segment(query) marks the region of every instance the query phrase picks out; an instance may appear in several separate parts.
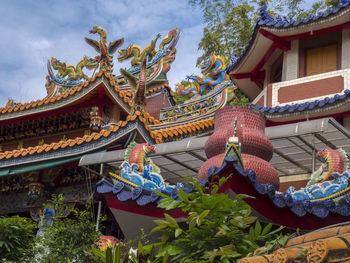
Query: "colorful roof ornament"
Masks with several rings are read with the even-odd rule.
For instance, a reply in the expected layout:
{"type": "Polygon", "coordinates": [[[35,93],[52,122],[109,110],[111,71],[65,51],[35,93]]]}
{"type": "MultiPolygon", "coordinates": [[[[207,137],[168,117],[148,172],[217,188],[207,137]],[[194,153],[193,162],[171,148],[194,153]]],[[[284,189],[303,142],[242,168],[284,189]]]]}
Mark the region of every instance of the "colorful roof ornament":
{"type": "Polygon", "coordinates": [[[110,42],[107,47],[107,33],[104,28],[94,25],[92,30],[88,31],[93,34],[97,33],[101,36],[99,42],[89,38],[85,38],[86,42],[93,47],[96,51],[100,53],[99,55],[92,58],[85,56],[75,65],[72,65],[65,62],[62,62],[56,58],[52,57],[50,61],[48,61],[47,66],[49,75],[46,77],[47,81],[45,85],[49,97],[61,94],[72,87],[81,85],[83,80],[87,80],[90,78],[83,72],[83,68],[92,69],[96,69],[100,66],[100,70],[105,69],[107,73],[111,73],[113,70],[113,55],[119,47],[123,44],[124,40],[123,38],[110,42]],[[55,69],[58,73],[53,73],[55,69]]]}
{"type": "Polygon", "coordinates": [[[171,63],[175,60],[176,55],[177,51],[175,47],[177,43],[180,36],[180,32],[178,28],[175,28],[168,33],[163,39],[160,44],[158,50],[156,50],[156,42],[159,38],[161,34],[157,34],[156,38],[147,46],[142,50],[140,46],[134,44],[130,44],[127,49],[122,49],[118,51],[118,60],[123,61],[131,58],[131,63],[132,67],[127,70],[129,73],[134,74],[138,73],[141,69],[141,63],[144,56],[147,55],[148,59],[146,64],[148,70],[149,68],[152,72],[159,71],[165,74],[170,70],[171,63]],[[161,70],[156,70],[157,67],[161,67],[161,70]]]}
{"type": "Polygon", "coordinates": [[[189,102],[200,98],[204,95],[211,92],[215,89],[218,89],[223,87],[227,87],[233,84],[228,76],[225,71],[225,67],[224,60],[220,56],[216,56],[214,51],[211,57],[207,60],[202,61],[198,66],[201,70],[203,77],[193,75],[187,76],[187,79],[195,81],[193,85],[178,85],[177,90],[178,95],[187,95],[191,93],[194,95],[189,102]]]}
{"type": "Polygon", "coordinates": [[[71,87],[81,85],[83,80],[88,80],[89,78],[83,71],[84,67],[88,69],[96,69],[99,65],[96,58],[91,58],[84,56],[77,64],[76,66],[65,62],[61,62],[61,61],[51,56],[51,60],[47,62],[47,67],[49,75],[46,76],[47,82],[45,85],[47,89],[48,96],[53,96],[59,94],[61,94],[71,87]],[[58,70],[56,75],[53,70],[58,70]]]}
{"type": "Polygon", "coordinates": [[[106,69],[108,73],[113,71],[113,55],[117,50],[124,42],[124,38],[119,39],[109,43],[107,47],[107,33],[105,29],[99,26],[94,25],[92,30],[88,31],[92,34],[99,34],[100,38],[98,43],[96,40],[94,40],[89,38],[85,38],[85,41],[91,46],[99,53],[100,53],[99,56],[95,57],[100,66],[100,69],[106,69]]]}

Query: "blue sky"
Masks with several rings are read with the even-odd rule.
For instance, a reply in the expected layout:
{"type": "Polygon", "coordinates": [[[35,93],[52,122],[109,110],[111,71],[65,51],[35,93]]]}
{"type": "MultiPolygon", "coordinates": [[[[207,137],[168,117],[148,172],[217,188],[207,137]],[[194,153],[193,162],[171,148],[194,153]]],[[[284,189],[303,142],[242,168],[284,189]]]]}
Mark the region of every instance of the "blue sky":
{"type": "MultiPolygon", "coordinates": [[[[23,0],[1,0],[0,17],[0,107],[5,105],[9,96],[20,102],[27,102],[45,97],[46,91],[44,84],[47,73],[46,64],[48,59],[52,56],[75,65],[84,55],[95,56],[95,51],[83,41],[85,36],[97,39],[97,35],[89,35],[88,31],[96,24],[105,28],[108,33],[108,42],[124,37],[125,41],[123,48],[127,47],[131,42],[144,47],[158,32],[165,36],[169,30],[179,26],[181,30],[181,37],[177,46],[178,50],[178,55],[168,75],[169,82],[172,87],[191,73],[200,73],[195,67],[197,57],[202,53],[196,49],[201,38],[204,25],[199,10],[193,10],[186,0],[177,1],[173,0],[131,1],[123,0],[76,0],[72,1],[62,0],[58,1],[46,0],[27,1],[23,0]]],[[[114,58],[114,73],[118,74],[120,67],[126,67],[129,65],[120,63],[114,58]]],[[[92,74],[86,70],[87,75],[92,74]]]]}
{"type": "MultiPolygon", "coordinates": [[[[45,78],[47,74],[46,63],[52,56],[74,65],[85,55],[93,57],[97,54],[83,39],[88,36],[97,40],[97,35],[90,35],[88,31],[96,24],[105,28],[108,33],[108,42],[124,37],[123,49],[132,43],[145,47],[159,32],[164,37],[168,31],[178,26],[181,30],[181,37],[177,46],[178,51],[177,56],[168,75],[170,85],[173,89],[176,83],[193,73],[200,73],[196,66],[196,60],[201,54],[197,47],[202,35],[204,25],[200,10],[195,10],[188,4],[188,0],[37,0],[33,1],[23,0],[0,0],[0,107],[5,105],[9,96],[19,102],[26,102],[46,97],[45,78]]],[[[120,67],[128,67],[129,63],[120,63],[114,58],[114,73],[118,75],[120,67]]],[[[309,8],[315,0],[304,0],[304,7],[309,8]]],[[[91,75],[89,71],[85,69],[86,74],[91,75]]]]}

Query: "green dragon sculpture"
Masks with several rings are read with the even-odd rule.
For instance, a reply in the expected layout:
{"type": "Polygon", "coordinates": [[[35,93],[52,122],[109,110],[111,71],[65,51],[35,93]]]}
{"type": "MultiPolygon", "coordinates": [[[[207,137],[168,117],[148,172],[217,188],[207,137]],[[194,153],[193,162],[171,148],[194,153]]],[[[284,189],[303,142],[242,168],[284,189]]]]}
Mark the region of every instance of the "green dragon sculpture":
{"type": "Polygon", "coordinates": [[[100,70],[105,68],[108,72],[112,72],[113,64],[113,55],[116,51],[124,42],[124,38],[119,39],[109,43],[107,47],[107,33],[105,29],[99,26],[94,25],[92,30],[88,31],[92,34],[99,34],[100,38],[98,43],[96,40],[94,40],[89,38],[85,38],[85,41],[97,51],[100,55],[96,57],[97,60],[100,65],[100,70]]]}
{"type": "Polygon", "coordinates": [[[54,69],[58,71],[58,75],[65,79],[67,75],[69,80],[88,79],[87,75],[83,73],[82,69],[85,67],[89,69],[92,69],[97,67],[98,65],[97,61],[94,59],[89,58],[85,56],[76,64],[78,65],[75,66],[71,64],[67,64],[66,62],[62,62],[59,60],[53,57],[51,57],[51,64],[53,68],[54,69]]]}
{"type": "Polygon", "coordinates": [[[156,38],[148,45],[141,51],[141,47],[137,45],[132,44],[126,49],[124,49],[118,50],[119,57],[118,55],[118,61],[123,61],[132,57],[131,64],[133,66],[142,64],[142,62],[146,57],[146,61],[150,61],[156,53],[155,47],[156,45],[157,40],[160,38],[160,34],[157,34],[156,38]]]}

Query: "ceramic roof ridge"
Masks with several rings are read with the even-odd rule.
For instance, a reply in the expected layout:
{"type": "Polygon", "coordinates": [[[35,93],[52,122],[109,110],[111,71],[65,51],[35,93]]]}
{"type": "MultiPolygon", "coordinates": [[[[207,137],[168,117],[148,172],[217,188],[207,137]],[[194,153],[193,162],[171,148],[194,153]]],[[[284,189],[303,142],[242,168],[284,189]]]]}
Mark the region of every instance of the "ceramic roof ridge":
{"type": "Polygon", "coordinates": [[[260,105],[250,104],[251,107],[254,108],[263,113],[268,113],[272,114],[277,113],[283,113],[302,112],[306,110],[311,110],[317,108],[321,108],[333,103],[344,100],[349,97],[350,91],[349,89],[345,89],[343,94],[340,95],[338,94],[333,95],[335,96],[329,97],[328,96],[323,99],[316,99],[316,100],[299,103],[292,104],[288,104],[281,106],[274,106],[276,107],[267,106],[265,107],[260,105]]]}

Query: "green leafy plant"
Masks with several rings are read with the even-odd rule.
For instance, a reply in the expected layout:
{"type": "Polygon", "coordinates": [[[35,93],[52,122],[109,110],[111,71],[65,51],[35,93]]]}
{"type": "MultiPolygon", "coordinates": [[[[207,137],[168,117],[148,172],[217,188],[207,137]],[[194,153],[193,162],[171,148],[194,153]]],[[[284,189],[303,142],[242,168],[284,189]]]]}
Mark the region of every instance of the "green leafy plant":
{"type": "MultiPolygon", "coordinates": [[[[46,262],[50,259],[54,262],[62,262],[66,263],[68,258],[73,262],[86,262],[89,256],[89,252],[92,246],[98,239],[101,234],[95,230],[95,222],[92,220],[93,216],[91,211],[89,202],[85,205],[85,209],[79,209],[65,205],[63,196],[53,196],[49,206],[54,207],[57,212],[55,216],[54,223],[47,229],[45,233],[38,241],[37,250],[47,249],[50,253],[43,253],[42,262],[46,262]],[[70,213],[69,217],[65,217],[67,213],[68,208],[70,213]]],[[[39,253],[43,251],[35,251],[39,253]]]]}
{"type": "Polygon", "coordinates": [[[0,256],[1,262],[28,262],[31,256],[30,252],[31,248],[34,243],[35,239],[35,235],[36,225],[31,219],[18,216],[14,216],[10,217],[0,217],[0,256]]]}
{"type": "Polygon", "coordinates": [[[125,262],[134,263],[164,263],[168,262],[168,256],[166,253],[162,258],[156,257],[155,252],[155,245],[149,245],[143,246],[140,241],[136,250],[132,249],[130,243],[119,243],[111,247],[107,247],[106,251],[102,251],[95,247],[92,248],[92,252],[94,256],[93,258],[96,263],[127,263],[125,262]]]}
{"type": "Polygon", "coordinates": [[[162,242],[157,244],[159,250],[156,257],[163,257],[167,252],[173,262],[231,262],[235,259],[253,254],[253,252],[267,241],[275,239],[276,235],[282,228],[271,231],[273,224],[269,224],[264,227],[258,222],[256,217],[252,216],[250,206],[242,200],[251,197],[244,195],[237,195],[232,199],[223,193],[218,193],[219,188],[226,182],[227,178],[221,178],[218,185],[213,185],[210,190],[192,178],[188,178],[190,184],[194,190],[187,195],[182,189],[178,189],[178,196],[183,201],[175,200],[164,194],[157,193],[165,198],[160,202],[159,207],[169,210],[176,208],[180,208],[185,212],[189,212],[185,222],[181,225],[172,217],[165,213],[165,218],[153,221],[158,225],[151,232],[162,231],[162,242]]]}

